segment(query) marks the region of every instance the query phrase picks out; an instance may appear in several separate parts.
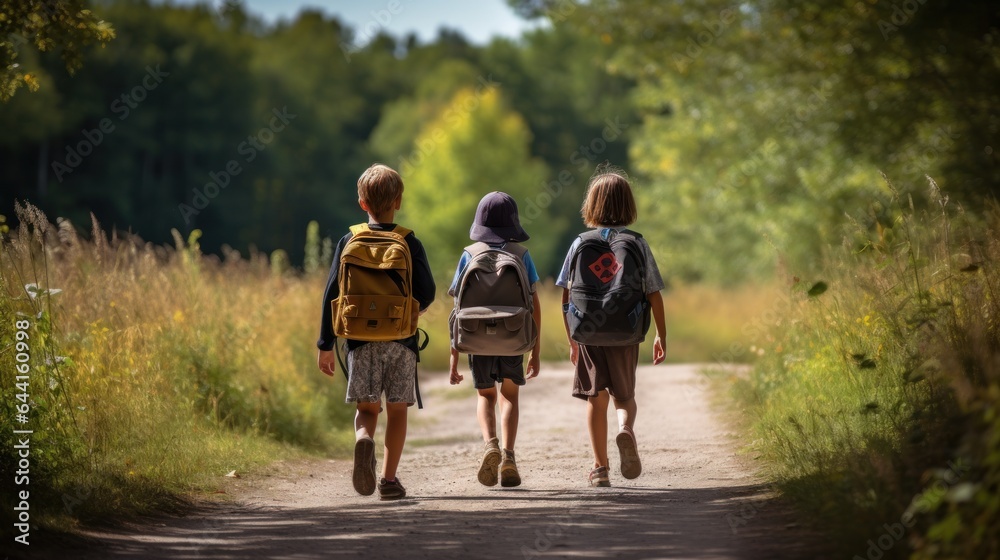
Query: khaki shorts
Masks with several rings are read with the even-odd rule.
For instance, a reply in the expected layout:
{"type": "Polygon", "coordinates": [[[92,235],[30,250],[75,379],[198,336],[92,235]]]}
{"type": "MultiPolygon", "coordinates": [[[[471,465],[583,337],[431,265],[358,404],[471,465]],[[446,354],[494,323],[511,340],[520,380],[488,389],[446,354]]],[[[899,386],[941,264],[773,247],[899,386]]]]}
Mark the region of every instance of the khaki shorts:
{"type": "Polygon", "coordinates": [[[639,344],[624,346],[589,346],[580,344],[572,395],[579,398],[584,399],[595,396],[602,390],[607,389],[616,400],[625,401],[634,397],[639,350],[639,344]]]}
{"type": "Polygon", "coordinates": [[[362,402],[369,403],[380,402],[384,393],[387,403],[406,403],[413,404],[416,400],[415,386],[416,374],[416,354],[405,346],[396,342],[370,342],[348,352],[347,361],[348,373],[348,385],[346,393],[346,402],[362,402]]]}

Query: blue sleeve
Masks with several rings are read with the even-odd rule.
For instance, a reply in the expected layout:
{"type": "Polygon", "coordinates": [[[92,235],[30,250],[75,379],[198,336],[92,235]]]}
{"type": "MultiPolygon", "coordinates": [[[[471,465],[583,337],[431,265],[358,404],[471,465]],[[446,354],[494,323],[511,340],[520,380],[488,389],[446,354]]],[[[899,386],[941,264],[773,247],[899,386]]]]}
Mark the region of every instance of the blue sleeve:
{"type": "Polygon", "coordinates": [[[458,264],[455,274],[448,291],[448,295],[454,297],[456,294],[457,285],[465,269],[468,265],[471,259],[471,255],[467,251],[463,251],[462,255],[458,264]]]}
{"type": "Polygon", "coordinates": [[[529,283],[533,286],[539,281],[539,277],[537,272],[536,267],[531,257],[529,252],[526,250],[524,254],[523,259],[528,275],[529,283]]]}

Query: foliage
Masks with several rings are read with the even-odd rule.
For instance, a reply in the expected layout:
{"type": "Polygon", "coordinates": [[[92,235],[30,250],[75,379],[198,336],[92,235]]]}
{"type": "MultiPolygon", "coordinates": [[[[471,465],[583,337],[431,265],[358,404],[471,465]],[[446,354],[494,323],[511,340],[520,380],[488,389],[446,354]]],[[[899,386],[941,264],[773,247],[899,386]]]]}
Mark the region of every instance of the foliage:
{"type": "MultiPolygon", "coordinates": [[[[354,186],[360,173],[376,159],[400,168],[420,153],[414,141],[446,112],[458,92],[491,84],[498,89],[506,112],[519,115],[523,136],[515,150],[532,163],[521,177],[533,181],[520,186],[519,204],[537,218],[556,217],[535,250],[540,255],[563,249],[576,232],[576,211],[585,181],[596,163],[606,158],[624,162],[628,135],[619,133],[600,153],[582,153],[581,145],[601,136],[609,118],[625,127],[635,122],[624,79],[607,77],[602,67],[606,47],[594,38],[568,30],[539,30],[519,42],[499,39],[485,46],[471,45],[456,33],[444,31],[429,43],[382,34],[356,45],[356,31],[316,10],[303,10],[292,20],[266,26],[236,1],[217,11],[206,5],[117,0],[94,6],[101,17],[115,22],[117,39],[89,57],[86,71],[69,79],[51,55],[25,56],[22,66],[46,86],[33,96],[18,96],[0,107],[0,125],[12,132],[0,140],[0,181],[5,195],[0,210],[11,216],[14,200],[29,200],[47,212],[88,228],[89,214],[157,243],[170,242],[169,230],[201,230],[204,252],[221,254],[226,243],[242,252],[285,250],[294,266],[304,263],[307,223],[317,221],[320,238],[338,239],[349,225],[362,219],[354,186]]],[[[490,134],[473,119],[466,135],[490,134]]],[[[454,256],[431,252],[442,269],[454,256]]],[[[492,190],[493,176],[483,176],[476,184],[492,190]]]]}
{"type": "Polygon", "coordinates": [[[762,459],[768,474],[813,519],[835,535],[843,554],[873,557],[867,550],[873,541],[890,557],[949,558],[989,557],[998,550],[997,527],[996,408],[1000,379],[995,358],[1000,339],[994,319],[997,315],[997,228],[1000,218],[994,209],[985,223],[952,208],[931,184],[937,212],[916,212],[896,193],[879,206],[886,222],[874,231],[861,227],[830,264],[824,284],[796,281],[787,304],[787,320],[773,330],[765,351],[748,380],[735,386],[752,422],[752,451],[762,459]]]}
{"type": "Polygon", "coordinates": [[[853,0],[727,2],[720,0],[685,2],[629,1],[511,0],[527,16],[546,16],[557,28],[568,27],[601,38],[615,53],[605,61],[610,72],[637,80],[632,96],[642,116],[642,128],[633,132],[630,154],[634,169],[650,179],[647,201],[657,201],[656,214],[672,244],[682,248],[668,255],[682,277],[738,282],[744,277],[772,274],[780,259],[797,270],[812,271],[833,239],[840,239],[844,213],[857,218],[866,201],[877,195],[877,172],[880,168],[909,187],[920,185],[925,174],[951,178],[945,188],[963,202],[972,203],[995,193],[1000,181],[994,155],[998,94],[994,86],[1000,66],[1000,12],[994,2],[857,2],[853,0]]]}
{"type": "MultiPolygon", "coordinates": [[[[471,243],[469,232],[480,197],[492,191],[504,191],[516,199],[525,200],[545,183],[546,166],[529,154],[530,133],[521,117],[505,108],[499,90],[490,86],[459,90],[437,117],[425,127],[415,141],[420,150],[413,158],[404,161],[401,172],[407,178],[400,222],[413,225],[430,254],[436,257],[435,276],[445,282],[450,282],[463,247],[471,243]]],[[[532,238],[544,241],[530,244],[531,255],[541,270],[552,269],[553,245],[544,242],[561,224],[543,214],[525,226],[532,238]]]]}
{"type": "Polygon", "coordinates": [[[34,92],[40,88],[39,76],[31,72],[25,72],[17,62],[23,46],[30,45],[42,52],[61,50],[61,57],[66,70],[72,74],[82,66],[82,47],[95,42],[105,45],[116,36],[110,23],[100,19],[89,9],[85,0],[65,0],[42,2],[29,2],[13,0],[4,0],[0,5],[0,102],[8,102],[22,85],[34,92]]]}
{"type": "MultiPolygon", "coordinates": [[[[195,234],[177,241],[175,248],[151,245],[133,237],[107,236],[94,221],[91,241],[82,240],[68,220],[51,225],[36,207],[18,207],[20,225],[3,239],[0,255],[0,364],[2,368],[3,413],[0,423],[5,444],[12,450],[12,429],[33,428],[31,455],[32,523],[64,525],[66,519],[96,520],[175,505],[181,493],[217,488],[223,475],[232,470],[244,472],[302,451],[340,452],[352,439],[351,408],[343,404],[343,379],[320,376],[315,369],[315,327],[320,318],[316,299],[324,286],[318,275],[304,278],[272,274],[265,258],[242,259],[231,251],[223,261],[201,255],[195,234]],[[30,358],[28,424],[16,424],[15,348],[19,329],[27,333],[30,358]],[[26,330],[16,328],[19,320],[30,324],[26,330]]],[[[2,454],[7,473],[15,455],[2,454]]]]}

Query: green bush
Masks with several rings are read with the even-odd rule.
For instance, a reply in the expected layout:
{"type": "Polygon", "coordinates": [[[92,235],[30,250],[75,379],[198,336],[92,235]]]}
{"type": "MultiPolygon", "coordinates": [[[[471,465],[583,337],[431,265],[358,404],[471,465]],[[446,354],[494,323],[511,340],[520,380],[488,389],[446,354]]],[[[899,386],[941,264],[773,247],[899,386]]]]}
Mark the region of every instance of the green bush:
{"type": "Polygon", "coordinates": [[[946,558],[992,557],[1000,551],[998,409],[1000,390],[1000,299],[1000,248],[997,237],[1000,213],[992,207],[979,219],[951,206],[931,183],[939,207],[935,213],[918,213],[895,191],[887,204],[874,204],[869,223],[861,224],[829,267],[823,282],[793,282],[787,320],[773,331],[765,353],[736,391],[752,421],[752,451],[764,461],[767,474],[819,525],[836,536],[844,554],[865,557],[872,545],[880,548],[870,554],[887,557],[946,558]],[[895,524],[907,525],[900,537],[895,524]]]}

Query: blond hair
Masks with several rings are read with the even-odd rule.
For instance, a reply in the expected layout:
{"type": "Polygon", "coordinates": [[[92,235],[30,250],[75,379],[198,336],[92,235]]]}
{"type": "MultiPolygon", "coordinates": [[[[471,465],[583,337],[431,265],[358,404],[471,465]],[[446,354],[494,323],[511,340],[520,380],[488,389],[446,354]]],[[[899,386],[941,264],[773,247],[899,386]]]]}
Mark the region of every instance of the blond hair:
{"type": "Polygon", "coordinates": [[[404,187],[403,182],[398,172],[383,164],[376,163],[370,166],[360,177],[357,183],[359,199],[367,205],[370,212],[374,215],[383,214],[391,210],[394,203],[402,194],[404,187]]]}
{"type": "Polygon", "coordinates": [[[624,173],[616,170],[599,171],[590,179],[581,212],[584,223],[588,227],[621,227],[631,225],[637,218],[637,208],[630,184],[624,173]]]}

